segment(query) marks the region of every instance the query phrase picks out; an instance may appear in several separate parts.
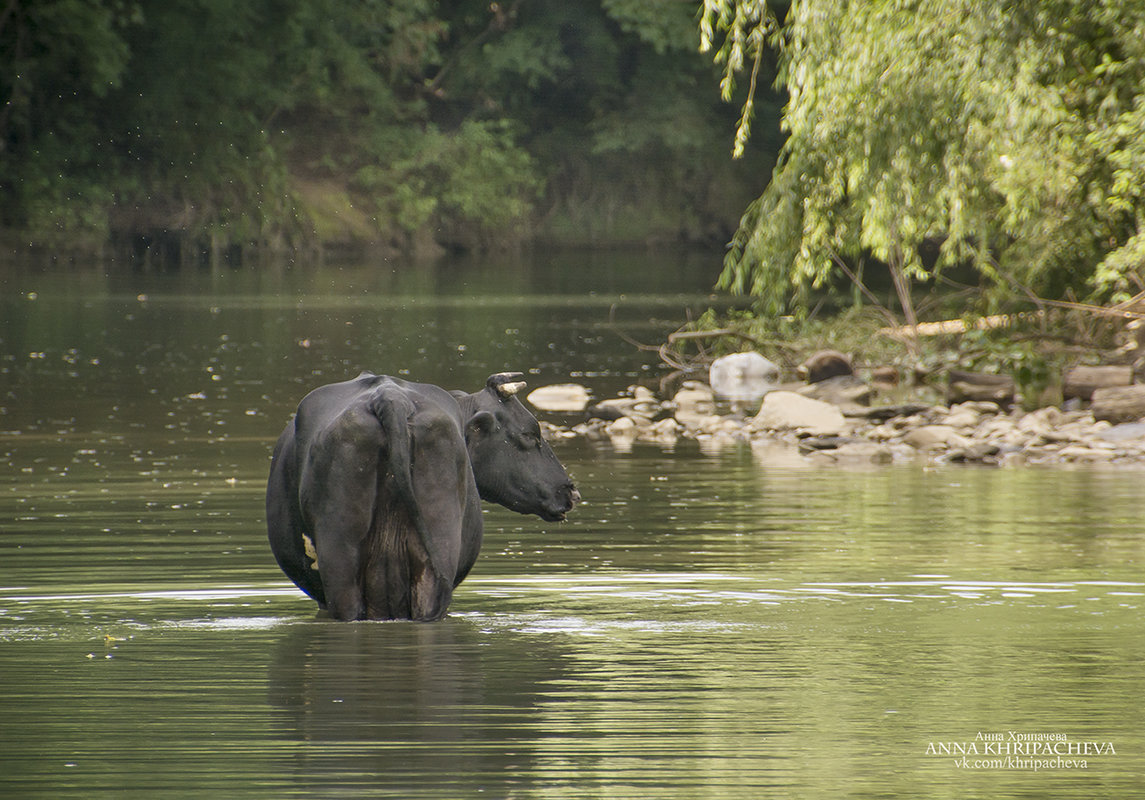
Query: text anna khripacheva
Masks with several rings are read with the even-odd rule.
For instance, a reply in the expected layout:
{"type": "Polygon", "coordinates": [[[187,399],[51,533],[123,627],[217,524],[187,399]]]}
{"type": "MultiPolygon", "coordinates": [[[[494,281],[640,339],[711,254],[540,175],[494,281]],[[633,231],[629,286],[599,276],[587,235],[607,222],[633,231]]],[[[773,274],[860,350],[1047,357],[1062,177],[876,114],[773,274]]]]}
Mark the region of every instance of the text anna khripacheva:
{"type": "Polygon", "coordinates": [[[931,741],[927,743],[925,755],[951,758],[956,768],[978,770],[1001,769],[1026,770],[1055,770],[1088,769],[1098,760],[1117,755],[1114,742],[1071,738],[1066,733],[1031,733],[1010,730],[1002,732],[978,732],[972,740],[931,741]]]}

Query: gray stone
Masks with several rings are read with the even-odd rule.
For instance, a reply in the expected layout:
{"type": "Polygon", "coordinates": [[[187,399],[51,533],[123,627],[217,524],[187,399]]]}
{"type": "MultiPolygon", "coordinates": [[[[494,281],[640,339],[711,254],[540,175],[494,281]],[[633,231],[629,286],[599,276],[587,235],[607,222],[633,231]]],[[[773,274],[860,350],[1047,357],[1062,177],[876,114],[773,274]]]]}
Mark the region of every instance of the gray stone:
{"type": "Polygon", "coordinates": [[[849,415],[868,419],[874,421],[883,421],[900,417],[909,417],[923,412],[933,408],[929,404],[917,403],[908,403],[893,405],[881,406],[870,408],[849,410],[849,415]]]}
{"type": "Polygon", "coordinates": [[[903,437],[904,442],[919,450],[931,450],[949,448],[964,448],[970,445],[970,440],[960,435],[953,427],[945,425],[924,425],[908,431],[903,437]]]}
{"type": "Polygon", "coordinates": [[[823,451],[823,455],[829,456],[835,463],[854,464],[868,463],[873,464],[884,464],[891,463],[894,459],[892,449],[876,443],[859,441],[845,444],[833,450],[823,451]]]}
{"type": "Polygon", "coordinates": [[[967,404],[963,404],[952,407],[941,423],[956,428],[973,428],[977,426],[981,418],[981,413],[974,408],[966,407],[967,404]]]}
{"type": "Polygon", "coordinates": [[[1111,460],[1116,454],[1114,450],[1081,445],[1070,445],[1061,449],[1057,454],[1059,458],[1069,461],[1080,461],[1084,462],[1105,461],[1111,460]]]}
{"type": "Polygon", "coordinates": [[[1136,422],[1132,423],[1124,423],[1105,428],[1094,433],[1096,438],[1107,442],[1127,442],[1145,440],[1145,423],[1136,422]]]}
{"type": "Polygon", "coordinates": [[[852,375],[842,375],[829,378],[798,389],[798,394],[831,403],[845,408],[849,411],[853,406],[868,406],[873,394],[872,388],[860,379],[852,375]]]}
{"type": "Polygon", "coordinates": [[[947,461],[960,463],[969,462],[980,462],[995,461],[1002,449],[999,445],[985,442],[973,442],[965,447],[952,449],[947,456],[947,461]]]}

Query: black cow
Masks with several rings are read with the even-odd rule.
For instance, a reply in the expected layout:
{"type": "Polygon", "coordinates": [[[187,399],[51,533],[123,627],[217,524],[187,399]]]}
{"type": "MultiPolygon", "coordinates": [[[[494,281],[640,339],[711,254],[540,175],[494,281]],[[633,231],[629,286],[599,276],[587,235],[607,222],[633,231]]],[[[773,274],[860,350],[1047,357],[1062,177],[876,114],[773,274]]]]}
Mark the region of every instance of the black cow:
{"type": "Polygon", "coordinates": [[[484,389],[476,393],[448,392],[436,386],[365,373],[353,380],[320,387],[306,396],[278,441],[272,459],[266,499],[269,540],[277,562],[291,580],[337,619],[437,619],[445,614],[454,590],[475,563],[482,541],[481,498],[551,521],[562,520],[581,497],[542,435],[538,423],[514,395],[524,384],[520,372],[491,375],[484,389]]]}

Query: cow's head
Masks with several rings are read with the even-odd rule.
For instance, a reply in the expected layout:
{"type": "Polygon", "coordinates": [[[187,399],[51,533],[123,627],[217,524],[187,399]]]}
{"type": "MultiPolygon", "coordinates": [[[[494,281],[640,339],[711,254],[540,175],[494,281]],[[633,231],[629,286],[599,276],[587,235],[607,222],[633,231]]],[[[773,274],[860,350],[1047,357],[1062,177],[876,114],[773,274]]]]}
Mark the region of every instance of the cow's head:
{"type": "Polygon", "coordinates": [[[470,459],[480,496],[520,513],[535,514],[549,521],[563,520],[581,496],[543,436],[537,420],[514,395],[525,386],[522,373],[499,373],[489,377],[483,391],[458,397],[466,422],[465,436],[470,459]]]}

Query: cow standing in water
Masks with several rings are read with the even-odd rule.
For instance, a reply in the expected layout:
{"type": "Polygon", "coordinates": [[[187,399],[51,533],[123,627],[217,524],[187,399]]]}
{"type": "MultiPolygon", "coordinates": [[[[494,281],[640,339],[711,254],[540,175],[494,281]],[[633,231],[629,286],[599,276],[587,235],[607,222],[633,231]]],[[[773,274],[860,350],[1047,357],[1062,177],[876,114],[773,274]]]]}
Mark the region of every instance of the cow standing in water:
{"type": "Polygon", "coordinates": [[[525,385],[519,372],[491,375],[484,389],[473,395],[363,372],[357,379],[320,387],[307,395],[280,437],[273,454],[266,498],[269,540],[277,562],[291,580],[337,619],[438,619],[446,613],[453,591],[475,563],[482,541],[480,498],[551,521],[563,520],[581,496],[542,435],[538,423],[514,395],[525,385]]]}

